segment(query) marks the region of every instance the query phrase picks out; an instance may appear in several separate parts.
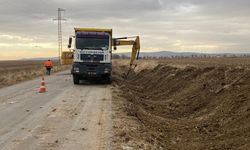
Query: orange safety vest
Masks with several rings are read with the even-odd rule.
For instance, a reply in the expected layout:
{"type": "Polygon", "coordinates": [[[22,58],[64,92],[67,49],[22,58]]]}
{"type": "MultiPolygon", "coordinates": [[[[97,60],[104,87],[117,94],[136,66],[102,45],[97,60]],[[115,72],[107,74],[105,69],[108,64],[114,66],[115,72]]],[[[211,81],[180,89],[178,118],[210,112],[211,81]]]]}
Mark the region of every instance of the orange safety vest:
{"type": "Polygon", "coordinates": [[[53,66],[53,62],[51,61],[45,61],[44,64],[45,67],[48,68],[52,68],[53,66]]]}

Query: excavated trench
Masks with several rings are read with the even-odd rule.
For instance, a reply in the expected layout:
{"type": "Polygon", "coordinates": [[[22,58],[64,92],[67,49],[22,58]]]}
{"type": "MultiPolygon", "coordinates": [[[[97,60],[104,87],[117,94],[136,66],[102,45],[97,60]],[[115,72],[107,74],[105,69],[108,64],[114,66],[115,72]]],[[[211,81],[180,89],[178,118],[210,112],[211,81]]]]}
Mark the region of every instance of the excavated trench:
{"type": "Polygon", "coordinates": [[[115,65],[113,74],[114,78],[113,86],[117,89],[113,95],[115,105],[120,108],[115,111],[122,111],[123,113],[117,113],[120,117],[119,122],[116,127],[117,139],[122,138],[122,145],[127,145],[138,149],[147,147],[147,149],[242,149],[250,148],[250,71],[245,67],[210,65],[201,67],[195,66],[175,67],[168,64],[161,63],[149,69],[142,69],[136,72],[131,73],[126,80],[123,77],[127,69],[126,65],[115,65]],[[125,127],[118,126],[124,125],[125,127]]]}

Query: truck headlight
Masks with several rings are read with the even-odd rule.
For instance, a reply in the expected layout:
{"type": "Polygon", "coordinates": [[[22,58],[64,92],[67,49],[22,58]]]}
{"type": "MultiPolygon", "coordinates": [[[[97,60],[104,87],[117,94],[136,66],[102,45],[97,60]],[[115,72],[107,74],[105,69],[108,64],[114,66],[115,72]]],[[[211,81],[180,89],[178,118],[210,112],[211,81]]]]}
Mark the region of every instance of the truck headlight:
{"type": "Polygon", "coordinates": [[[74,68],[74,72],[79,72],[79,68],[75,67],[74,68]]]}
{"type": "Polygon", "coordinates": [[[104,73],[109,73],[110,71],[110,69],[109,68],[105,68],[104,71],[104,73]]]}

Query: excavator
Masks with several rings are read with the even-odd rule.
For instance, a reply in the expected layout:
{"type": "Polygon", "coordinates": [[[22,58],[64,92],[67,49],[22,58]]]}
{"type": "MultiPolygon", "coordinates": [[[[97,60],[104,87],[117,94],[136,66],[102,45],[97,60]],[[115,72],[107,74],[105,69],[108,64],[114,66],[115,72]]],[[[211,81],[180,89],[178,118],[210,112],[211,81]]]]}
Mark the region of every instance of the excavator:
{"type": "Polygon", "coordinates": [[[121,46],[132,45],[132,50],[130,58],[129,69],[126,75],[127,76],[129,75],[130,71],[136,67],[136,62],[139,58],[140,48],[140,40],[139,36],[129,37],[113,38],[112,29],[88,28],[74,28],[75,32],[75,36],[70,36],[68,45],[69,51],[63,51],[61,57],[61,65],[72,65],[71,71],[73,78],[73,84],[79,84],[81,80],[96,79],[101,79],[105,81],[109,84],[112,82],[112,54],[113,50],[117,50],[117,46],[121,46]]]}

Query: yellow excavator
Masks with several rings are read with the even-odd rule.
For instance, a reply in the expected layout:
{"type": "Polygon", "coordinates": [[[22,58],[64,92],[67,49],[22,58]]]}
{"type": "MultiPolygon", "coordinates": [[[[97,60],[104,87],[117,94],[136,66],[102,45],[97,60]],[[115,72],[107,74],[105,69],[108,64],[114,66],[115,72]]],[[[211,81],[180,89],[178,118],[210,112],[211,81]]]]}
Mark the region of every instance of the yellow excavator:
{"type": "Polygon", "coordinates": [[[74,84],[79,84],[80,80],[95,79],[102,79],[106,81],[106,83],[112,83],[112,78],[111,74],[112,70],[112,50],[116,50],[117,46],[132,45],[132,50],[130,58],[130,65],[129,70],[127,76],[134,66],[136,66],[135,60],[139,59],[140,47],[140,40],[139,36],[131,37],[113,38],[112,29],[88,28],[75,28],[75,35],[70,37],[68,46],[69,50],[62,52],[61,59],[61,65],[67,65],[72,64],[72,68],[71,72],[73,76],[73,80],[74,84]]]}

